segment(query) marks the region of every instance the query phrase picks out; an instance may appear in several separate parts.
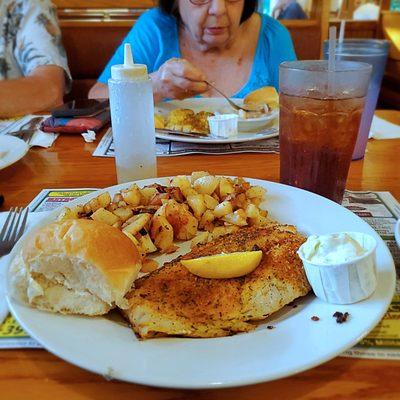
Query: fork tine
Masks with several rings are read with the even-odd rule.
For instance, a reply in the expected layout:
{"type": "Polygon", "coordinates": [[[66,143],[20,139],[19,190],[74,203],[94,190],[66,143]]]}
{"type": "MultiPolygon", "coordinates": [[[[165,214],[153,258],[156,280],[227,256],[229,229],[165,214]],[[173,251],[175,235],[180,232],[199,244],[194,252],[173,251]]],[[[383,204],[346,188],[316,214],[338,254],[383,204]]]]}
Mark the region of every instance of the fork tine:
{"type": "Polygon", "coordinates": [[[14,212],[14,208],[11,208],[9,212],[6,220],[3,226],[3,228],[0,234],[0,239],[1,241],[5,240],[5,236],[8,229],[8,226],[10,221],[12,217],[14,212]]]}
{"type": "Polygon", "coordinates": [[[10,229],[11,234],[10,232],[9,240],[11,243],[15,243],[17,235],[17,232],[19,232],[19,227],[21,219],[23,215],[23,208],[21,207],[19,208],[17,208],[17,210],[16,215],[18,216],[15,221],[14,225],[11,226],[10,229]]]}
{"type": "Polygon", "coordinates": [[[18,241],[24,232],[26,225],[29,212],[29,208],[27,207],[22,211],[23,217],[22,222],[20,226],[19,230],[16,236],[16,241],[18,241]]]}
{"type": "Polygon", "coordinates": [[[9,225],[7,231],[5,235],[5,240],[9,242],[12,236],[12,234],[15,228],[15,226],[17,222],[19,214],[19,207],[15,207],[13,211],[13,214],[9,225]]]}
{"type": "Polygon", "coordinates": [[[12,217],[11,216],[10,226],[9,226],[4,238],[5,241],[8,242],[10,241],[12,233],[14,229],[15,223],[18,216],[19,211],[18,207],[15,207],[14,210],[12,217]]]}

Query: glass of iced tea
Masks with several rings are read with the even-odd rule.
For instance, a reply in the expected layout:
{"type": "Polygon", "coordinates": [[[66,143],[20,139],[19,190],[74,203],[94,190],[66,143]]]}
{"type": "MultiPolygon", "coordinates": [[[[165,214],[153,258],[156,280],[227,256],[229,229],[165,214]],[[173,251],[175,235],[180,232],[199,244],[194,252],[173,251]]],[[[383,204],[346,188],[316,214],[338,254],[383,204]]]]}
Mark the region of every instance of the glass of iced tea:
{"type": "Polygon", "coordinates": [[[308,190],[328,198],[341,204],[343,196],[349,168],[361,120],[372,67],[365,63],[345,61],[336,62],[334,71],[328,71],[328,61],[294,61],[280,64],[280,179],[282,183],[308,190]]]}

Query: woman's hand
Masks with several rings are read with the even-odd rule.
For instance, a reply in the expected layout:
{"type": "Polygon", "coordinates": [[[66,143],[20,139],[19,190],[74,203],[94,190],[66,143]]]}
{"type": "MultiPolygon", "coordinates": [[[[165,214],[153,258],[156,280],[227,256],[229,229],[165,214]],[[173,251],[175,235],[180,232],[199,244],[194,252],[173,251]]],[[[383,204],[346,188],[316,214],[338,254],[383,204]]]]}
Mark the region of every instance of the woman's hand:
{"type": "Polygon", "coordinates": [[[208,85],[203,81],[206,79],[205,75],[188,61],[184,59],[172,58],[164,63],[158,70],[150,75],[153,82],[153,90],[155,103],[167,98],[176,99],[183,99],[188,97],[192,97],[208,90],[208,85]]]}

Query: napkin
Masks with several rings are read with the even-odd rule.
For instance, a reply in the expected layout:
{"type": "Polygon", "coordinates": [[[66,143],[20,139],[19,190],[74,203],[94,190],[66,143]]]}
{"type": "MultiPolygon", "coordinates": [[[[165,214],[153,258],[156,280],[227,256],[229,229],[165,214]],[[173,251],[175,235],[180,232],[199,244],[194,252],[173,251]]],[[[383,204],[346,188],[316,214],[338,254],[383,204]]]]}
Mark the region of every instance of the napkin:
{"type": "Polygon", "coordinates": [[[51,147],[57,138],[59,134],[43,132],[39,129],[37,129],[32,135],[28,143],[29,147],[37,146],[47,148],[51,147]]]}
{"type": "Polygon", "coordinates": [[[378,117],[374,115],[369,134],[369,138],[380,139],[391,139],[400,138],[400,126],[387,121],[378,117]]]}
{"type": "Polygon", "coordinates": [[[89,130],[86,132],[81,134],[83,137],[85,141],[85,142],[90,143],[95,141],[96,139],[96,135],[95,131],[89,130]]]}
{"type": "MultiPolygon", "coordinates": [[[[9,259],[9,255],[5,255],[7,256],[0,257],[0,326],[8,314],[9,311],[6,299],[6,281],[7,281],[6,277],[9,259]]],[[[50,212],[32,212],[34,213],[29,213],[26,231],[30,230],[38,222],[45,216],[50,212]]],[[[0,215],[0,227],[2,227],[6,219],[8,212],[2,212],[0,215]]]]}

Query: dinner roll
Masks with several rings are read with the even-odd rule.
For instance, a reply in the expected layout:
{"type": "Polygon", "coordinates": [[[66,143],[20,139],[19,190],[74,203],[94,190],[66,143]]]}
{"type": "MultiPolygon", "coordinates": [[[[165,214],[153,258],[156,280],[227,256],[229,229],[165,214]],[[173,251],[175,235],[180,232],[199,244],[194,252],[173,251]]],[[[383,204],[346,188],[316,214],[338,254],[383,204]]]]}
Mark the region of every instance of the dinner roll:
{"type": "Polygon", "coordinates": [[[82,219],[70,220],[57,222],[46,225],[29,236],[14,259],[10,267],[9,288],[13,297],[40,309],[67,314],[101,315],[106,313],[116,305],[124,309],[127,303],[124,297],[136,278],[141,266],[139,252],[131,240],[118,229],[97,221],[82,219]]]}
{"type": "Polygon", "coordinates": [[[273,109],[277,108],[279,104],[279,97],[275,87],[271,86],[266,86],[249,93],[244,99],[244,104],[250,108],[266,104],[273,109]]]}

